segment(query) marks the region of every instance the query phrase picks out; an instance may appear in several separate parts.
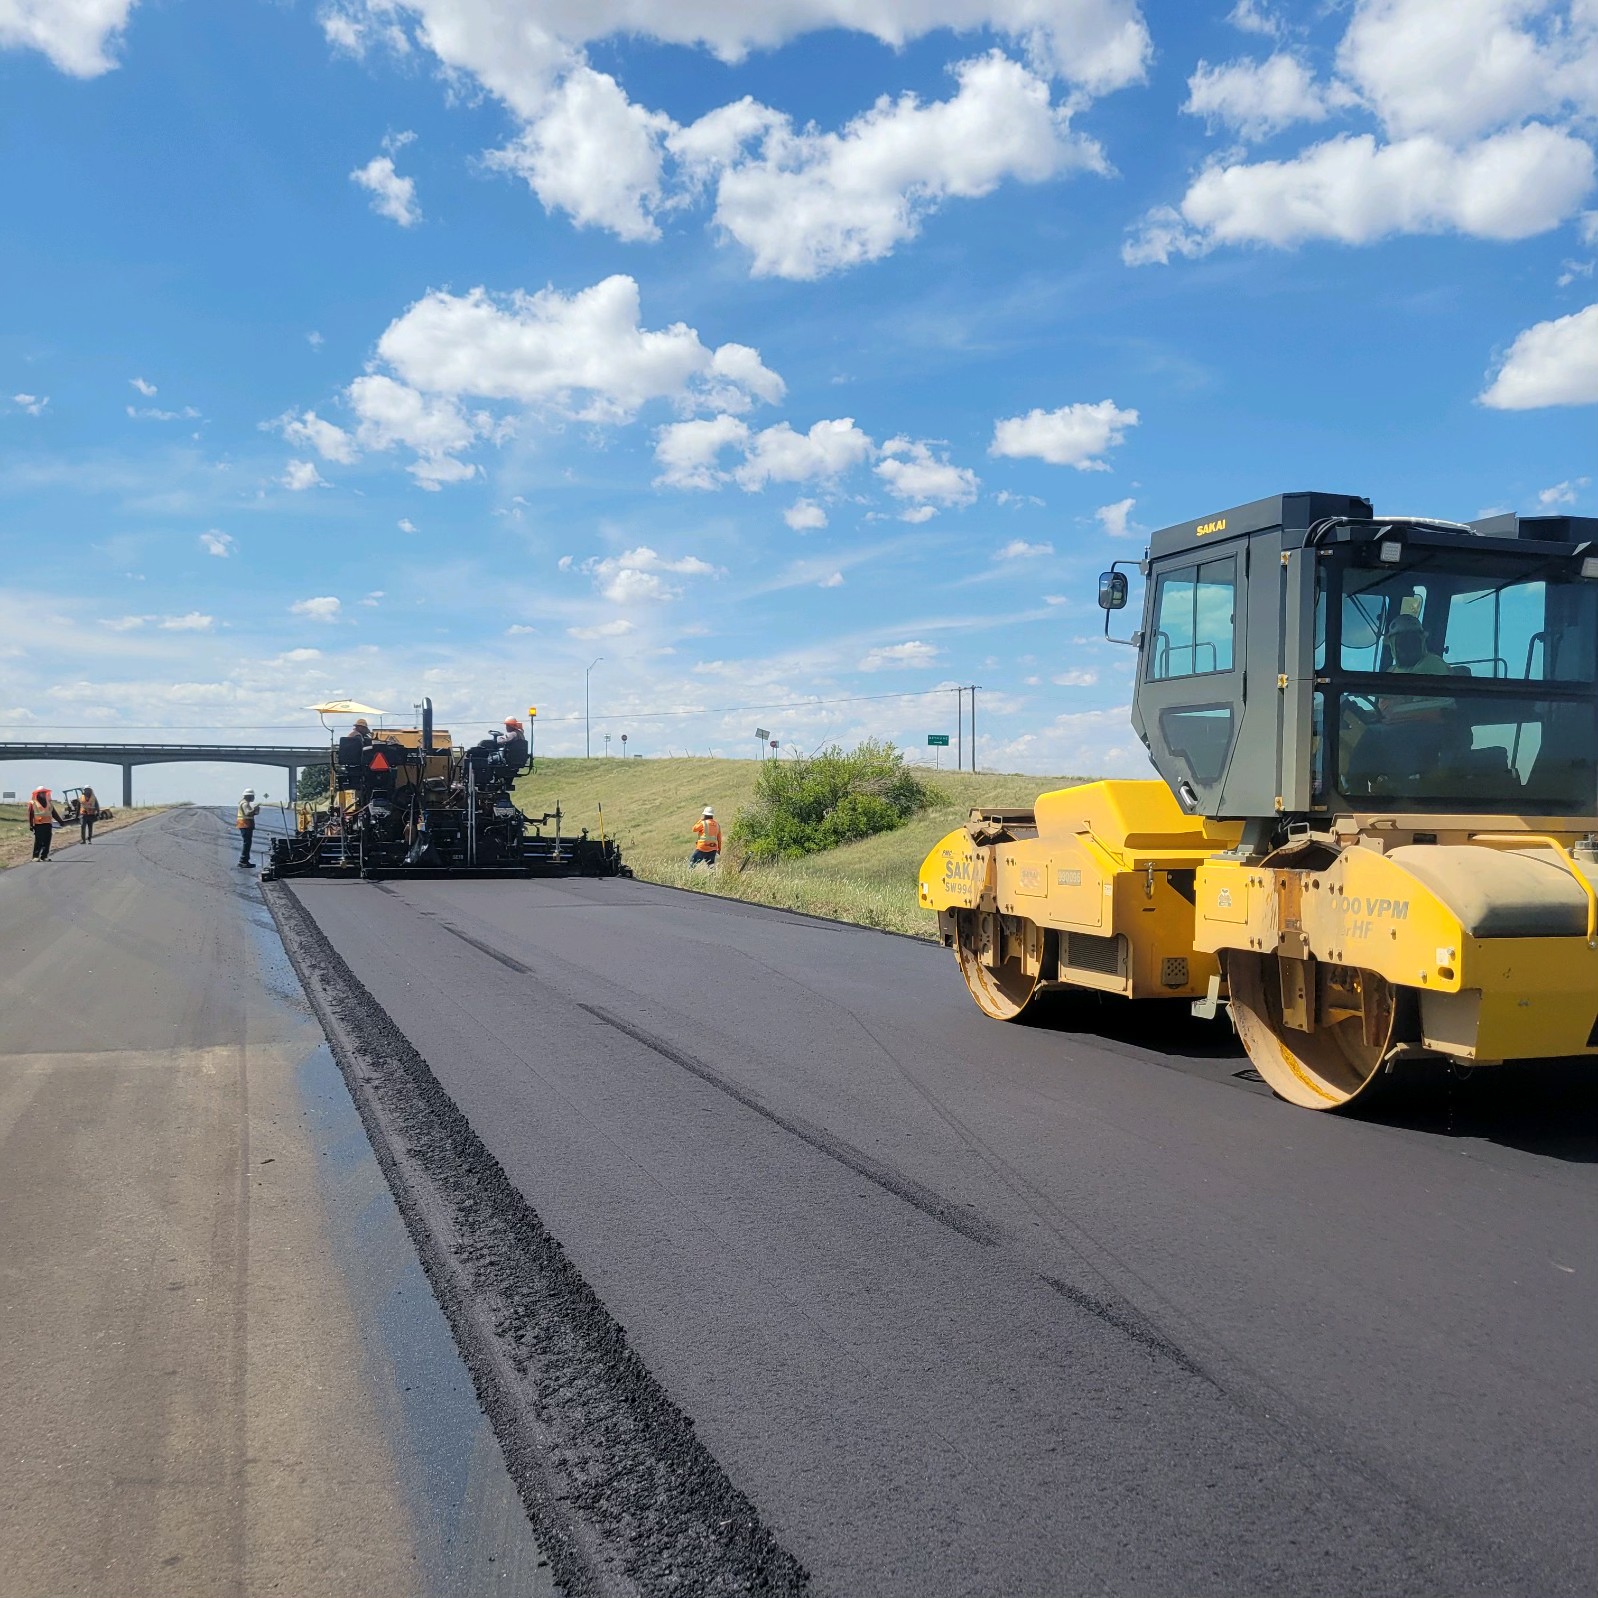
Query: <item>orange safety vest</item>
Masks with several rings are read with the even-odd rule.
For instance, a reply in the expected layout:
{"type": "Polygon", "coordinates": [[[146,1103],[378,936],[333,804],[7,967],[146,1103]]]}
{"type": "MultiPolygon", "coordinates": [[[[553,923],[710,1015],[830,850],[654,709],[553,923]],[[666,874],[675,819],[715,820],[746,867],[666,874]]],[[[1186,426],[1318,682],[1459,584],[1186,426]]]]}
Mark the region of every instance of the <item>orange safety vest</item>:
{"type": "Polygon", "coordinates": [[[31,826],[52,823],[52,803],[47,801],[41,806],[35,799],[30,797],[27,807],[28,824],[31,826]]]}
{"type": "Polygon", "coordinates": [[[693,830],[697,840],[697,846],[701,851],[719,853],[722,843],[722,836],[719,824],[714,818],[700,820],[695,825],[693,830]]]}
{"type": "Polygon", "coordinates": [[[80,798],[79,807],[80,815],[93,818],[99,814],[99,804],[97,798],[91,794],[87,794],[80,798]]]}

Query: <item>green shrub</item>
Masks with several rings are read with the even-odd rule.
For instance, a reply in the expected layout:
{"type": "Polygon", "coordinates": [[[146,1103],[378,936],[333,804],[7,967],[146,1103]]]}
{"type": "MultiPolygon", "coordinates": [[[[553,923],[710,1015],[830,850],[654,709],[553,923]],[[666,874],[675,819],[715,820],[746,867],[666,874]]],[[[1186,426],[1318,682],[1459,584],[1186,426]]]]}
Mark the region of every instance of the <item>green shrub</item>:
{"type": "Polygon", "coordinates": [[[912,815],[940,801],[939,792],[905,766],[903,754],[891,744],[868,739],[849,752],[835,745],[803,760],[768,760],[760,770],[753,801],[735,820],[729,837],[754,861],[798,858],[901,827],[912,815]]]}

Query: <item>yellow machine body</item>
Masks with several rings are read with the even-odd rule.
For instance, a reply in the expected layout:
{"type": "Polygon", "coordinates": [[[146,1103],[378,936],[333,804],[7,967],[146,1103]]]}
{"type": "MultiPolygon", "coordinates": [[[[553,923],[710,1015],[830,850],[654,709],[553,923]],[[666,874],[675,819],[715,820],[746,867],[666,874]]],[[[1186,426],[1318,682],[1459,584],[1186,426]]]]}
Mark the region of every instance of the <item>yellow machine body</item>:
{"type": "Polygon", "coordinates": [[[920,867],[920,905],[938,914],[944,943],[955,949],[974,998],[989,1015],[1010,1020],[1040,991],[1073,986],[1136,998],[1193,998],[1208,993],[1219,969],[1216,957],[1193,944],[1196,870],[1210,857],[1236,843],[1239,827],[1185,814],[1164,783],[1156,780],[1105,780],[1042,794],[1030,810],[980,810],[935,845],[920,867]]]}
{"type": "Polygon", "coordinates": [[[1537,830],[1503,817],[1342,817],[1346,829],[1256,864],[1212,858],[1196,874],[1195,948],[1221,956],[1232,979],[1234,1019],[1261,1072],[1282,1096],[1317,1109],[1345,1103],[1366,1086],[1394,1047],[1477,1065],[1550,1057],[1598,1056],[1598,862],[1577,845],[1595,829],[1592,819],[1537,822],[1537,830]],[[1276,1037],[1250,1036],[1251,1020],[1276,1037]]]}

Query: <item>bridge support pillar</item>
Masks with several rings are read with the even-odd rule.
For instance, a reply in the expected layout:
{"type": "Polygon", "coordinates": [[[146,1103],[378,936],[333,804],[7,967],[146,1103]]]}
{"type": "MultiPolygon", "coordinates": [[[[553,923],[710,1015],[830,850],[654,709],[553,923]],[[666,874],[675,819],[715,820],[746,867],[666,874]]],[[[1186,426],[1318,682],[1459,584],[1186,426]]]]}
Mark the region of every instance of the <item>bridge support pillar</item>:
{"type": "Polygon", "coordinates": [[[122,804],[125,809],[131,809],[133,805],[132,786],[133,765],[125,763],[122,767],[122,804]]]}
{"type": "Polygon", "coordinates": [[[295,766],[291,765],[286,768],[288,775],[288,801],[291,806],[297,798],[297,782],[298,772],[295,766]]]}

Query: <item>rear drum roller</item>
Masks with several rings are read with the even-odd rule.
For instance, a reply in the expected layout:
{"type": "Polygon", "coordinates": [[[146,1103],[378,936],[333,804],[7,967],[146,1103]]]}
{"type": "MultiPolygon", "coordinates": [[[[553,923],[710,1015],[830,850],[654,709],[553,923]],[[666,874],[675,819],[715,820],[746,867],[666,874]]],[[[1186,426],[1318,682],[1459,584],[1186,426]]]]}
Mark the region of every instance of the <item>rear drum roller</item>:
{"type": "Polygon", "coordinates": [[[1251,1062],[1275,1093],[1297,1106],[1320,1110],[1344,1108],[1373,1091],[1392,1037],[1396,994],[1390,982],[1373,972],[1339,967],[1348,987],[1324,986],[1317,996],[1317,1023],[1310,1033],[1287,1027],[1283,1019],[1280,961],[1275,956],[1234,951],[1225,956],[1232,1018],[1251,1062]]]}
{"type": "Polygon", "coordinates": [[[1018,1018],[1032,999],[1038,981],[1037,974],[1028,974],[1019,958],[1008,958],[996,969],[985,963],[980,950],[981,916],[972,910],[956,913],[956,946],[961,970],[971,994],[981,1009],[992,1018],[1008,1021],[1018,1018]]]}

